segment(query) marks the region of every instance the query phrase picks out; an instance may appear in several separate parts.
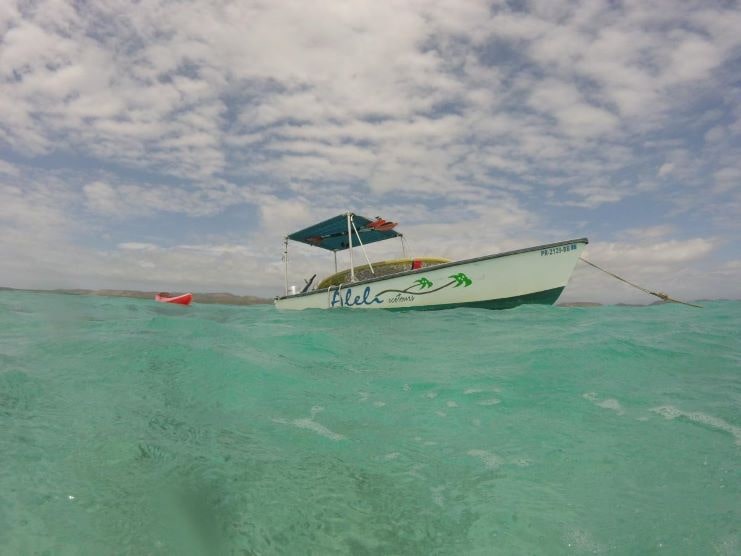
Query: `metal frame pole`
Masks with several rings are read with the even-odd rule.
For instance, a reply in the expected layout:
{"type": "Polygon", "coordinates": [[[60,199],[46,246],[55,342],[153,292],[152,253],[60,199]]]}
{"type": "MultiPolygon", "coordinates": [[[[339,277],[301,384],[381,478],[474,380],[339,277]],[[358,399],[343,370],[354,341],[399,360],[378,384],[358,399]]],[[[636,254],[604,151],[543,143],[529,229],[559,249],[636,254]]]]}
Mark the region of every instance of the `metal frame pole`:
{"type": "Polygon", "coordinates": [[[370,270],[372,275],[375,275],[372,265],[367,255],[367,253],[356,226],[352,220],[352,228],[354,229],[357,239],[370,270]]]}
{"type": "Polygon", "coordinates": [[[285,296],[289,295],[288,294],[288,277],[287,279],[288,273],[288,240],[287,236],[284,240],[284,272],[285,292],[285,296]]]}
{"type": "Polygon", "coordinates": [[[348,240],[348,246],[350,261],[350,276],[351,282],[355,282],[355,277],[353,261],[352,244],[352,213],[347,211],[347,218],[348,240]]]}

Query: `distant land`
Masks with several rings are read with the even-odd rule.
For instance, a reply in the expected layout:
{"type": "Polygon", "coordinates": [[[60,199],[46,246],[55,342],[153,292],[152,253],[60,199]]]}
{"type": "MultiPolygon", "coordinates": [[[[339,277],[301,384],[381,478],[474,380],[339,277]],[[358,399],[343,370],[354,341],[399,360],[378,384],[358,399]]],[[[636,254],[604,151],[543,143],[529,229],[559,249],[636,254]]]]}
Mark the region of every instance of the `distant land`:
{"type": "MultiPolygon", "coordinates": [[[[23,289],[0,287],[0,290],[11,291],[20,291],[38,293],[51,293],[86,296],[121,297],[147,299],[153,300],[157,292],[153,292],[129,290],[119,290],[105,289],[101,290],[71,289],[37,290],[23,289]]],[[[243,305],[266,304],[272,303],[272,299],[267,299],[254,296],[239,296],[228,293],[193,293],[193,303],[236,305],[243,305]]]]}
{"type": "MultiPolygon", "coordinates": [[[[598,307],[605,306],[605,304],[587,301],[577,301],[573,302],[556,303],[556,306],[565,307],[598,307]]],[[[606,304],[619,307],[644,307],[669,303],[671,302],[662,300],[658,300],[650,303],[626,303],[606,304]]]]}
{"type": "MultiPolygon", "coordinates": [[[[627,303],[605,304],[596,302],[582,301],[556,303],[556,306],[565,307],[598,307],[608,305],[619,307],[644,307],[674,303],[673,301],[658,300],[648,303],[627,303]]],[[[704,299],[702,300],[696,300],[692,303],[696,303],[718,301],[728,301],[723,299],[704,299]]]]}
{"type": "MultiPolygon", "coordinates": [[[[588,301],[576,301],[572,302],[557,303],[554,305],[561,307],[600,307],[606,305],[601,303],[588,301]]],[[[614,304],[614,306],[627,307],[643,307],[651,305],[662,304],[667,302],[660,300],[654,302],[641,304],[637,303],[620,303],[614,304]]]]}
{"type": "MultiPolygon", "coordinates": [[[[143,299],[153,299],[157,292],[129,290],[119,290],[105,289],[99,290],[77,289],[60,289],[46,290],[13,288],[0,286],[0,291],[18,291],[38,293],[51,293],[75,295],[90,296],[123,297],[143,299]]],[[[253,296],[240,296],[224,292],[218,293],[193,293],[193,303],[237,305],[271,304],[274,300],[253,296]]],[[[612,304],[606,304],[590,301],[575,301],[571,302],[556,303],[555,306],[562,307],[599,307],[612,304]]],[[[618,303],[613,306],[632,307],[643,307],[670,303],[666,301],[658,300],[651,303],[639,304],[618,303]]],[[[713,301],[711,298],[697,301],[713,301]]]]}

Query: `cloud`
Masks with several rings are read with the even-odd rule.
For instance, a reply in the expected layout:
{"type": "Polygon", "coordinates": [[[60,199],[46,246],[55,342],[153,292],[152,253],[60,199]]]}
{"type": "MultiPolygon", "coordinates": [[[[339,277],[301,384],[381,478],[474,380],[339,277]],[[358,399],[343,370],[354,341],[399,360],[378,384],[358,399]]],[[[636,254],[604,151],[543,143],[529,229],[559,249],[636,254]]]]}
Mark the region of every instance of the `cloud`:
{"type": "MultiPolygon", "coordinates": [[[[651,267],[659,265],[692,262],[707,256],[715,247],[713,241],[705,238],[695,238],[687,240],[672,240],[660,242],[644,242],[637,244],[619,243],[615,242],[603,243],[590,247],[589,252],[590,256],[598,257],[600,261],[619,263],[627,267],[635,265],[651,267]]],[[[648,240],[653,238],[649,236],[643,239],[648,240]]]]}
{"type": "Polygon", "coordinates": [[[671,236],[677,232],[676,226],[664,224],[642,228],[635,228],[622,231],[620,235],[624,236],[635,242],[636,241],[645,241],[649,240],[654,241],[660,239],[665,239],[671,236]]]}
{"type": "MultiPolygon", "coordinates": [[[[689,300],[702,298],[717,297],[720,292],[726,292],[729,297],[741,295],[741,289],[736,284],[730,285],[725,277],[721,276],[724,267],[718,265],[709,260],[711,254],[719,248],[718,242],[711,238],[694,238],[686,240],[658,240],[672,230],[662,227],[646,229],[642,235],[640,230],[627,230],[624,236],[635,239],[630,241],[614,242],[592,242],[583,254],[584,258],[617,275],[652,291],[663,291],[676,298],[689,300]]],[[[581,263],[576,268],[568,287],[561,301],[588,300],[598,300],[604,302],[629,302],[642,304],[651,303],[657,299],[581,263]]],[[[734,273],[741,277],[741,273],[731,269],[734,273]]]]}
{"type": "Polygon", "coordinates": [[[87,200],[88,207],[94,211],[112,215],[119,214],[125,211],[125,202],[113,187],[100,181],[96,181],[84,186],[83,190],[87,200]]]}
{"type": "Polygon", "coordinates": [[[10,176],[18,176],[20,173],[19,169],[15,165],[11,164],[6,161],[0,159],[0,174],[4,174],[10,176]]]}
{"type": "Polygon", "coordinates": [[[667,162],[667,163],[662,164],[658,172],[658,177],[662,177],[666,176],[670,174],[674,168],[674,164],[672,163],[667,162]]]}
{"type": "Polygon", "coordinates": [[[720,49],[710,42],[696,35],[691,35],[682,40],[673,50],[667,78],[668,83],[678,83],[703,79],[716,67],[722,62],[723,57],[720,49]]]}
{"type": "MultiPolygon", "coordinates": [[[[442,194],[464,182],[478,181],[490,171],[485,158],[468,158],[464,173],[457,164],[470,144],[492,144],[486,123],[500,122],[496,143],[506,148],[507,171],[521,181],[552,169],[550,161],[560,157],[559,170],[579,183],[595,174],[568,167],[555,145],[566,137],[569,152],[598,160],[604,157],[590,138],[622,136],[621,118],[641,118],[641,125],[659,126],[671,107],[673,85],[705,79],[725,62],[737,43],[723,17],[737,15],[718,6],[670,13],[627,5],[621,10],[594,3],[562,9],[536,7],[530,15],[479,2],[393,6],[364,1],[348,11],[342,3],[328,2],[316,6],[195,2],[181,11],[155,1],[136,8],[98,6],[83,13],[67,3],[51,2],[23,15],[8,11],[11,28],[7,31],[1,60],[6,139],[14,148],[40,152],[59,149],[56,137],[67,137],[65,143],[101,159],[204,180],[223,172],[243,169],[288,180],[365,182],[379,194],[395,189],[442,194]],[[493,66],[490,54],[506,47],[529,58],[531,65],[518,74],[505,64],[493,66]],[[294,133],[301,131],[333,141],[310,148],[294,133]],[[235,141],[249,136],[250,153],[237,152],[235,141]],[[502,113],[518,115],[505,122],[502,113]]],[[[594,202],[594,195],[574,187],[574,196],[585,194],[594,202]]]]}
{"type": "MultiPolygon", "coordinates": [[[[311,4],[196,0],[182,4],[148,0],[137,4],[97,3],[81,6],[72,2],[43,0],[23,9],[6,2],[0,8],[0,152],[8,161],[0,164],[7,204],[1,214],[18,229],[43,229],[69,239],[72,251],[106,233],[113,233],[110,250],[85,251],[102,265],[149,253],[131,246],[143,242],[113,230],[121,224],[170,214],[188,218],[215,217],[242,203],[254,207],[259,216],[248,223],[249,250],[264,266],[271,258],[260,246],[275,246],[288,231],[350,208],[375,212],[380,207],[409,218],[410,233],[420,233],[419,245],[457,256],[555,238],[579,223],[605,234],[604,255],[660,258],[685,249],[698,254],[737,224],[739,207],[737,151],[741,117],[737,76],[741,10],[721,0],[619,4],[590,0],[572,3],[530,2],[516,8],[506,2],[440,0],[394,4],[361,0],[349,5],[339,0],[311,4]],[[677,245],[664,233],[661,254],[645,247],[627,248],[638,236],[620,235],[635,204],[654,209],[629,226],[645,229],[653,221],[676,231],[677,245]],[[665,218],[703,219],[702,232],[680,235],[682,224],[663,224],[665,218]],[[603,231],[602,206],[618,214],[603,231]]],[[[201,243],[207,261],[234,239],[224,236],[201,243]]],[[[193,248],[165,255],[183,266],[193,248]]],[[[695,264],[677,255],[661,264],[695,264]]],[[[170,237],[167,245],[184,245],[184,238],[170,237]]]]}
{"type": "Polygon", "coordinates": [[[159,248],[155,245],[150,243],[130,242],[126,242],[118,244],[118,248],[125,251],[155,251],[159,248]]]}
{"type": "Polygon", "coordinates": [[[88,211],[99,215],[122,219],[130,217],[150,216],[158,212],[171,212],[196,217],[208,216],[217,214],[227,207],[245,201],[245,197],[227,184],[218,184],[209,188],[186,189],[187,183],[180,187],[157,184],[111,184],[105,181],[97,180],[83,186],[82,191],[88,211]]]}
{"type": "Polygon", "coordinates": [[[726,167],[718,170],[714,173],[715,182],[719,191],[727,191],[735,188],[737,189],[741,187],[741,167],[726,167]]]}
{"type": "Polygon", "coordinates": [[[3,243],[10,242],[19,235],[30,234],[30,238],[40,241],[61,235],[66,235],[80,227],[69,219],[66,210],[74,204],[75,198],[58,179],[50,176],[42,183],[29,182],[18,168],[12,167],[12,171],[0,176],[0,228],[3,243]]]}

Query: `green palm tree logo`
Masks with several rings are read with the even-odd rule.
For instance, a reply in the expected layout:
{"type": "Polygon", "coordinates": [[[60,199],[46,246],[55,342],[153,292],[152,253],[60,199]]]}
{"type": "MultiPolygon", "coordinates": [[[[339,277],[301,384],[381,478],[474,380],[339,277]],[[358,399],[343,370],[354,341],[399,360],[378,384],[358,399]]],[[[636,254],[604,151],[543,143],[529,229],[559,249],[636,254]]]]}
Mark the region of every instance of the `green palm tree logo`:
{"type": "Polygon", "coordinates": [[[465,287],[467,287],[472,284],[472,280],[465,275],[463,272],[453,275],[449,277],[457,282],[454,287],[458,287],[462,285],[465,287]]]}
{"type": "Polygon", "coordinates": [[[433,284],[429,279],[423,277],[415,281],[415,285],[416,283],[420,288],[421,289],[430,288],[434,285],[433,284]]]}

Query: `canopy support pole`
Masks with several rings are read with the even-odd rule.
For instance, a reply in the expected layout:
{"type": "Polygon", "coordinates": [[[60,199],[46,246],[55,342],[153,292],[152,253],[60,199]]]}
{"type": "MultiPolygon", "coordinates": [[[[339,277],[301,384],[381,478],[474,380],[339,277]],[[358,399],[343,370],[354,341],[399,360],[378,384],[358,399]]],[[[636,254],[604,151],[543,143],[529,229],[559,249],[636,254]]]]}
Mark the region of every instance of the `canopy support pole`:
{"type": "Polygon", "coordinates": [[[288,294],[288,277],[287,279],[288,273],[288,240],[287,236],[284,240],[284,272],[285,292],[285,296],[289,295],[288,294]]]}
{"type": "Polygon", "coordinates": [[[399,234],[399,237],[401,242],[402,248],[402,252],[403,258],[406,258],[407,256],[406,251],[406,247],[403,234],[399,234]]]}
{"type": "Polygon", "coordinates": [[[337,260],[337,251],[335,250],[333,250],[334,258],[334,263],[335,273],[339,272],[338,271],[337,260]]]}
{"type": "Polygon", "coordinates": [[[372,275],[375,275],[375,273],[368,257],[364,246],[357,229],[354,223],[354,221],[350,221],[352,222],[352,228],[353,228],[358,239],[359,244],[361,248],[372,275]]]}
{"type": "Polygon", "coordinates": [[[353,261],[352,244],[352,213],[347,211],[347,219],[348,241],[348,246],[350,262],[350,277],[352,283],[356,281],[355,277],[353,261]]]}

